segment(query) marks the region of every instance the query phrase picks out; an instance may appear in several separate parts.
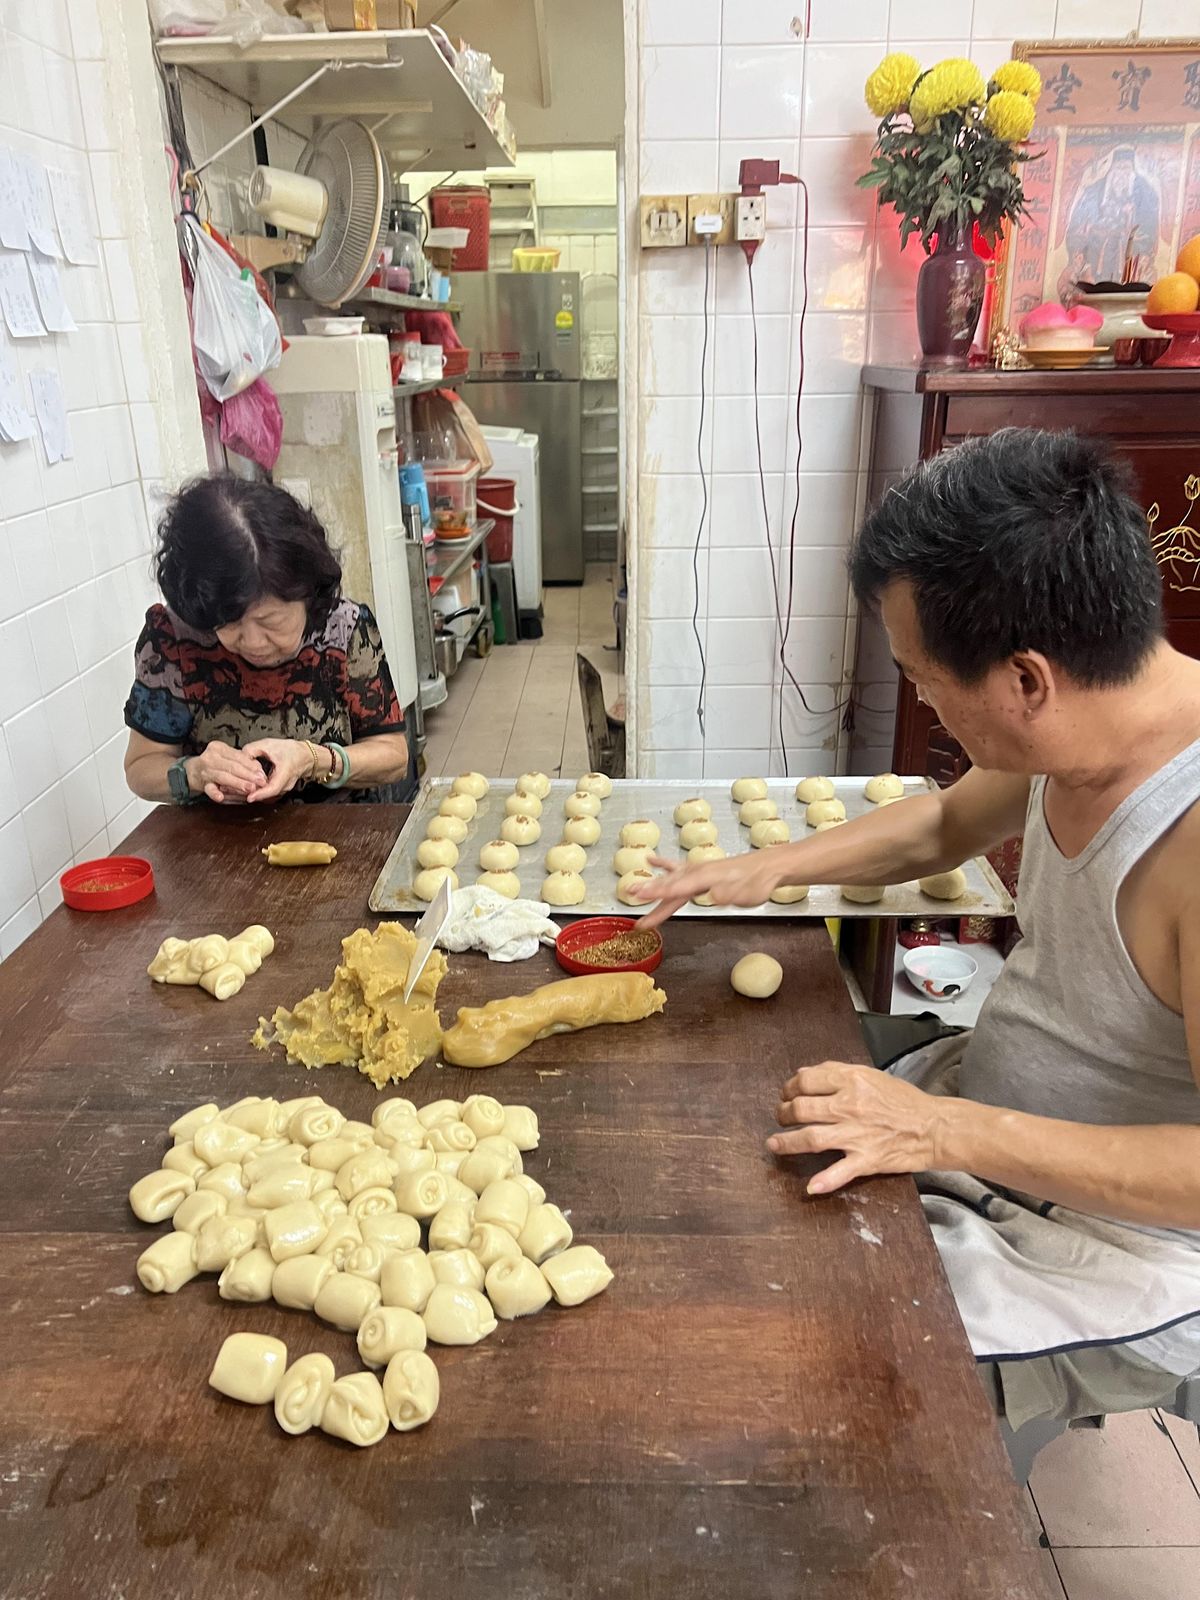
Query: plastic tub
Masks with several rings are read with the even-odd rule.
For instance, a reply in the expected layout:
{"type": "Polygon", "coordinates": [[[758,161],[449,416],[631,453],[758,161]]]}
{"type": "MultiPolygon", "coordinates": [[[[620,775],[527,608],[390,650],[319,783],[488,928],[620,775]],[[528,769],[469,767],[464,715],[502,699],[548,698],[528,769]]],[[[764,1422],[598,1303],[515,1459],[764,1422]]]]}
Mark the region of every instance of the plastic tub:
{"type": "Polygon", "coordinates": [[[450,228],[467,229],[467,244],[453,251],[452,266],[455,271],[487,271],[489,263],[491,195],[486,187],[464,186],[434,188],[429,197],[430,210],[434,229],[450,228]]]}
{"type": "Polygon", "coordinates": [[[517,247],[512,252],[512,270],[518,272],[552,272],[558,269],[561,253],[558,248],[530,247],[517,247]]]}
{"type": "Polygon", "coordinates": [[[477,513],[477,485],[480,469],[477,460],[425,462],[425,475],[433,524],[438,531],[451,534],[464,532],[475,524],[477,513]]]}
{"type": "Polygon", "coordinates": [[[564,928],[556,940],[556,957],[560,966],[570,974],[579,976],[609,972],[634,972],[651,973],[660,966],[663,956],[662,936],[655,930],[651,931],[658,944],[653,953],[641,961],[608,965],[587,964],[577,959],[578,953],[617,935],[633,930],[636,925],[635,919],[624,917],[597,917],[581,919],[564,928]]]}
{"type": "Polygon", "coordinates": [[[516,480],[504,477],[488,477],[479,479],[477,487],[477,512],[494,519],[496,526],[487,539],[488,558],[490,562],[506,563],[512,561],[513,545],[513,520],[518,508],[516,498],[516,480]]]}
{"type": "Polygon", "coordinates": [[[134,904],[152,893],[155,885],[152,867],[146,859],[128,856],[111,856],[82,863],[64,872],[59,879],[64,903],[74,909],[84,911],[109,911],[134,904]]]}

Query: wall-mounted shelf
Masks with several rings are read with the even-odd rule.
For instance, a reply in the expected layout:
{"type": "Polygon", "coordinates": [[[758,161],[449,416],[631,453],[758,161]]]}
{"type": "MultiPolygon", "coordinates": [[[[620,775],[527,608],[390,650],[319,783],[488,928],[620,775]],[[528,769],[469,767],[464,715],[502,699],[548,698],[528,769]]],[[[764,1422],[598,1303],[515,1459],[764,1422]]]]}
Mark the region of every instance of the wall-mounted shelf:
{"type": "Polygon", "coordinates": [[[379,288],[366,288],[343,303],[343,307],[368,307],[429,312],[438,311],[454,314],[461,312],[461,306],[455,302],[437,302],[428,298],[399,293],[379,288]]]}
{"type": "Polygon", "coordinates": [[[582,492],[584,496],[616,496],[619,492],[619,486],[615,484],[609,485],[589,485],[583,485],[582,492]]]}
{"type": "Polygon", "coordinates": [[[403,382],[392,387],[394,399],[400,400],[442,389],[457,389],[465,380],[465,375],[443,376],[439,378],[417,382],[403,382]]]}
{"type": "Polygon", "coordinates": [[[156,49],[163,65],[190,68],[261,113],[291,94],[324,63],[340,63],[338,70],[327,72],[287,105],[289,126],[327,117],[354,116],[380,122],[374,129],[384,151],[404,170],[476,169],[514,165],[514,153],[504,147],[442,53],[432,35],[424,29],[309,34],[269,35],[243,48],[228,38],[183,38],[159,40],[156,49]]]}

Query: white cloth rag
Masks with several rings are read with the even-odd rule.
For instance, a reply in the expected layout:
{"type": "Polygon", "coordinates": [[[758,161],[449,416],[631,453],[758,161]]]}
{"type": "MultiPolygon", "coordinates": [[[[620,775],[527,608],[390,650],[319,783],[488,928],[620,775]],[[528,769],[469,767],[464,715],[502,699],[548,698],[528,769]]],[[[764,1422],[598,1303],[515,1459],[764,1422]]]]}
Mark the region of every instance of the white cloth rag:
{"type": "Polygon", "coordinates": [[[437,943],[451,953],[482,949],[492,961],[509,962],[527,959],[535,954],[542,943],[553,945],[560,929],[548,917],[549,906],[545,903],[522,899],[510,900],[488,887],[471,886],[458,889],[452,896],[450,917],[437,943]]]}

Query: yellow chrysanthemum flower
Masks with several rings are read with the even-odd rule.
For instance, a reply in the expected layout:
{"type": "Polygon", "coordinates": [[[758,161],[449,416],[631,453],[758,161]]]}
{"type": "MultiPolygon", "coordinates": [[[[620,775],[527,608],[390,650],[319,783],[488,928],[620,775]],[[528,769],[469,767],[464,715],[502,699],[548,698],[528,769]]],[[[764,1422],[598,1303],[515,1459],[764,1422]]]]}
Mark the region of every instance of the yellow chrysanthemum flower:
{"type": "Polygon", "coordinates": [[[992,80],[999,89],[1011,91],[1026,95],[1035,106],[1042,91],[1042,80],[1037,70],[1025,61],[1011,60],[1002,64],[992,75],[992,80]]]}
{"type": "Polygon", "coordinates": [[[920,79],[910,95],[909,108],[915,126],[921,130],[928,129],[942,114],[984,102],[986,85],[980,70],[967,59],[951,58],[935,65],[920,79]]]}
{"type": "Polygon", "coordinates": [[[911,55],[900,52],[887,55],[868,78],[865,87],[865,101],[874,115],[881,119],[905,107],[921,70],[919,63],[911,55]]]}
{"type": "Polygon", "coordinates": [[[1028,139],[1034,125],[1035,113],[1032,101],[1025,94],[1012,90],[1000,89],[987,100],[983,119],[986,126],[998,139],[1011,143],[1019,143],[1028,139]]]}

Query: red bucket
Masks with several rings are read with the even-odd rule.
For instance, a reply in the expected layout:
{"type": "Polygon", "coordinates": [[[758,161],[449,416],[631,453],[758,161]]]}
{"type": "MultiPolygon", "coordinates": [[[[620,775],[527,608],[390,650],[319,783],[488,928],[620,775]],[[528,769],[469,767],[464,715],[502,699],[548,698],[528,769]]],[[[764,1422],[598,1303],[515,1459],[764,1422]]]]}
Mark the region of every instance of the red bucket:
{"type": "Polygon", "coordinates": [[[489,260],[491,195],[487,187],[468,186],[439,186],[430,192],[429,203],[434,228],[467,228],[469,236],[467,245],[453,253],[452,271],[488,271],[489,260]]]}
{"type": "Polygon", "coordinates": [[[513,553],[513,519],[519,508],[516,499],[516,480],[499,477],[488,477],[479,479],[477,486],[477,516],[492,517],[497,525],[487,539],[488,561],[503,563],[511,562],[513,553]]]}

